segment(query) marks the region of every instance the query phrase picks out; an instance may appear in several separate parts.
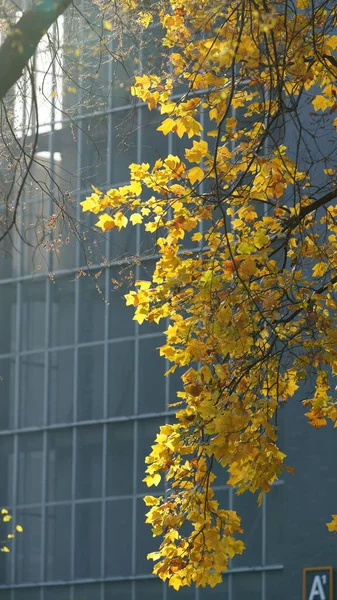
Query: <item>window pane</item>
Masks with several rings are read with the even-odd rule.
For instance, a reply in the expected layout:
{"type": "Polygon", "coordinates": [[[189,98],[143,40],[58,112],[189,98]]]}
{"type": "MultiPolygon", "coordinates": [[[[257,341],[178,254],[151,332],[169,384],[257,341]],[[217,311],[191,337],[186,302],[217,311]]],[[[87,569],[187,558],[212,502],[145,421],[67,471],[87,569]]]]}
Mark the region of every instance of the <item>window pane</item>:
{"type": "Polygon", "coordinates": [[[172,588],[168,587],[167,594],[167,600],[194,600],[195,598],[195,590],[192,586],[192,588],[185,588],[187,587],[180,588],[178,592],[176,591],[172,588]]]}
{"type": "Polygon", "coordinates": [[[267,534],[266,547],[266,560],[267,564],[281,564],[285,561],[284,548],[284,531],[285,523],[284,488],[283,484],[273,485],[270,492],[266,494],[264,500],[266,504],[266,530],[267,534]]]}
{"type": "Polygon", "coordinates": [[[134,313],[132,307],[126,306],[126,302],[124,296],[126,294],[134,287],[134,270],[129,268],[117,269],[110,269],[110,276],[111,284],[109,281],[110,291],[109,318],[109,337],[112,338],[131,336],[135,336],[135,321],[132,320],[134,313]]]}
{"type": "Polygon", "coordinates": [[[136,530],[136,574],[151,574],[153,567],[153,561],[147,560],[147,554],[158,549],[160,544],[160,538],[158,537],[154,538],[152,534],[151,527],[150,525],[145,523],[145,514],[149,511],[149,507],[146,507],[142,498],[138,498],[137,501],[136,530]]]}
{"type": "Polygon", "coordinates": [[[157,131],[162,119],[159,113],[155,110],[150,111],[147,107],[141,108],[142,114],[141,139],[142,141],[142,161],[150,163],[151,168],[158,158],[166,158],[168,154],[168,137],[162,134],[162,132],[157,131]]]}
{"type": "Polygon", "coordinates": [[[14,405],[15,383],[15,359],[2,359],[0,362],[0,395],[1,399],[0,408],[0,430],[6,430],[14,427],[14,405]]]}
{"type": "Polygon", "coordinates": [[[53,140],[54,152],[59,154],[58,170],[60,179],[59,184],[62,189],[72,191],[76,188],[77,160],[77,142],[79,134],[79,131],[76,125],[60,124],[57,129],[53,133],[53,140]]]}
{"type": "Polygon", "coordinates": [[[129,110],[125,112],[112,113],[110,117],[111,121],[111,130],[112,134],[111,147],[114,149],[110,157],[110,161],[111,181],[108,182],[109,185],[119,184],[129,182],[130,176],[129,164],[137,162],[136,133],[137,128],[136,113],[129,110]]]}
{"type": "MultiPolygon", "coordinates": [[[[265,573],[266,589],[266,596],[267,600],[284,600],[285,596],[285,573],[281,570],[279,571],[268,571],[265,573]]],[[[316,600],[320,600],[317,597],[316,595],[316,600]]]]}
{"type": "Polygon", "coordinates": [[[158,348],[164,342],[162,337],[139,339],[139,377],[138,381],[139,391],[139,403],[138,412],[143,413],[160,412],[165,410],[165,395],[166,379],[164,375],[168,367],[164,358],[160,356],[158,348]]]}
{"type": "Polygon", "coordinates": [[[74,600],[101,600],[101,586],[99,582],[94,584],[78,585],[74,586],[74,600]]]}
{"type": "Polygon", "coordinates": [[[41,348],[45,347],[45,300],[46,282],[44,281],[26,282],[22,287],[21,323],[21,350],[29,350],[41,348]]]}
{"type": "Polygon", "coordinates": [[[16,582],[19,583],[40,581],[40,572],[42,555],[41,552],[41,509],[37,507],[29,509],[19,509],[17,513],[17,520],[23,528],[24,533],[16,536],[16,582]]]}
{"type": "Polygon", "coordinates": [[[114,582],[110,583],[106,583],[104,586],[105,593],[104,598],[106,600],[132,600],[132,596],[131,583],[129,582],[114,582]]]}
{"type": "Polygon", "coordinates": [[[70,569],[71,559],[70,555],[71,547],[71,507],[67,505],[49,506],[46,510],[46,543],[45,566],[45,579],[54,581],[61,580],[65,581],[70,578],[70,569]]]}
{"type": "Polygon", "coordinates": [[[77,404],[78,420],[98,419],[103,417],[104,373],[104,346],[89,346],[91,347],[79,348],[78,355],[78,399],[77,404]]]}
{"type": "Polygon", "coordinates": [[[73,397],[74,375],[74,350],[60,350],[62,351],[52,352],[49,355],[49,388],[48,400],[49,404],[48,411],[48,422],[51,424],[73,422],[73,397]]]}
{"type": "Polygon", "coordinates": [[[44,588],[44,600],[69,600],[70,596],[70,588],[67,586],[54,586],[52,587],[44,588]]]}
{"type": "Polygon", "coordinates": [[[14,592],[14,600],[39,600],[41,592],[41,588],[24,588],[22,589],[16,589],[14,592]]]}
{"type": "MultiPolygon", "coordinates": [[[[76,504],[76,511],[75,534],[75,578],[87,578],[98,577],[100,574],[100,566],[101,560],[100,556],[101,540],[101,504],[97,502],[95,503],[76,504]]],[[[89,600],[93,600],[92,595],[89,600]]]]}
{"type": "Polygon", "coordinates": [[[44,386],[45,364],[45,357],[42,352],[37,354],[32,354],[21,357],[20,366],[20,394],[19,401],[20,405],[19,416],[19,427],[41,426],[44,422],[44,386]]]}
{"type": "Polygon", "coordinates": [[[47,501],[59,501],[66,500],[71,498],[72,477],[72,429],[63,429],[65,430],[48,431],[48,449],[47,488],[47,501]]]}
{"type": "MultiPolygon", "coordinates": [[[[42,433],[35,434],[22,434],[19,436],[18,455],[18,495],[17,504],[37,504],[41,502],[42,490],[42,433]]],[[[25,535],[26,539],[30,537],[25,535]]]]}
{"type": "Polygon", "coordinates": [[[252,567],[261,564],[262,556],[262,507],[258,507],[257,502],[257,497],[247,492],[240,496],[234,495],[234,509],[241,518],[241,525],[243,529],[243,540],[246,548],[242,555],[235,556],[233,560],[233,567],[246,566],[252,567]]]}
{"type": "Polygon", "coordinates": [[[0,353],[7,353],[15,351],[16,335],[16,284],[0,285],[0,306],[1,314],[6,316],[2,323],[0,341],[0,353]]]}
{"type": "Polygon", "coordinates": [[[90,275],[82,276],[79,281],[79,300],[79,342],[87,342],[104,339],[105,315],[106,305],[104,301],[104,277],[95,279],[95,272],[90,275]]]}
{"type": "Polygon", "coordinates": [[[0,590],[0,600],[11,600],[11,590],[0,590]]]}
{"type": "Polygon", "coordinates": [[[136,587],[136,600],[144,600],[142,599],[151,600],[162,600],[163,596],[163,592],[164,584],[158,579],[153,580],[136,581],[135,585],[136,587]]]}
{"type": "Polygon", "coordinates": [[[106,483],[108,496],[114,496],[132,494],[133,484],[133,467],[134,431],[133,422],[111,424],[107,424],[107,466],[106,483]]]}
{"type": "Polygon", "coordinates": [[[217,585],[213,588],[208,587],[205,589],[199,587],[199,600],[228,600],[229,596],[228,591],[228,575],[225,574],[223,577],[223,582],[217,585]]]}
{"type": "Polygon", "coordinates": [[[262,596],[262,591],[261,587],[262,577],[261,573],[242,573],[238,574],[232,574],[232,596],[233,600],[261,600],[262,596]]]}
{"type": "Polygon", "coordinates": [[[102,426],[90,426],[88,427],[79,427],[77,433],[77,464],[76,487],[76,498],[82,498],[101,497],[102,493],[102,426]]]}
{"type": "Polygon", "coordinates": [[[81,188],[88,188],[92,185],[105,186],[107,181],[107,146],[108,120],[106,115],[96,117],[85,119],[82,124],[82,129],[81,168],[80,174],[81,176],[81,188]]]}
{"type": "Polygon", "coordinates": [[[57,346],[73,344],[74,340],[74,318],[75,284],[73,280],[64,278],[57,278],[50,284],[51,296],[51,304],[50,308],[51,314],[51,321],[50,342],[51,346],[57,346]]]}
{"type": "Polygon", "coordinates": [[[132,341],[114,343],[109,345],[108,372],[108,416],[126,416],[134,413],[134,363],[135,343],[132,341]]]}
{"type": "MultiPolygon", "coordinates": [[[[143,492],[148,489],[145,483],[142,482],[145,476],[145,458],[150,452],[156,436],[159,432],[159,427],[164,424],[163,419],[157,419],[142,420],[138,422],[138,438],[137,461],[137,492],[143,492]]],[[[163,478],[156,490],[160,492],[163,488],[163,478]]]]}
{"type": "MultiPolygon", "coordinates": [[[[34,190],[34,201],[31,199],[25,203],[23,213],[22,235],[24,239],[22,255],[22,267],[23,275],[29,275],[37,272],[44,273],[48,272],[50,258],[50,254],[46,250],[45,243],[51,236],[46,232],[45,223],[48,219],[49,215],[49,197],[45,195],[40,187],[34,190]]],[[[41,187],[46,186],[41,180],[41,187]]]]}
{"type": "Polygon", "coordinates": [[[106,502],[106,529],[107,533],[106,537],[105,562],[105,576],[126,576],[131,575],[132,563],[132,554],[131,550],[132,546],[132,499],[128,500],[115,500],[106,502]],[[120,543],[121,539],[124,542],[120,543]]]}
{"type": "Polygon", "coordinates": [[[0,436],[0,471],[1,475],[0,496],[0,506],[11,506],[13,501],[13,468],[14,464],[13,455],[13,436],[0,436]]]}

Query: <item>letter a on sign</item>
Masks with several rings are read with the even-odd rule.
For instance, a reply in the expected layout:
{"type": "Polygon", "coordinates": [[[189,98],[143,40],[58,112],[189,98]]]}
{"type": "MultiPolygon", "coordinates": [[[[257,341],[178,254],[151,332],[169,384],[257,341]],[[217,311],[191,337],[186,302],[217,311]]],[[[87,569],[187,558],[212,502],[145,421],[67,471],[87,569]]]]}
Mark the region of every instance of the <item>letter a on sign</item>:
{"type": "Polygon", "coordinates": [[[322,579],[320,575],[316,575],[313,580],[309,597],[309,600],[326,600],[326,596],[323,588],[322,579]]]}
{"type": "Polygon", "coordinates": [[[330,565],[329,567],[312,567],[303,569],[303,585],[302,592],[303,590],[302,600],[333,600],[333,569],[330,565]]]}

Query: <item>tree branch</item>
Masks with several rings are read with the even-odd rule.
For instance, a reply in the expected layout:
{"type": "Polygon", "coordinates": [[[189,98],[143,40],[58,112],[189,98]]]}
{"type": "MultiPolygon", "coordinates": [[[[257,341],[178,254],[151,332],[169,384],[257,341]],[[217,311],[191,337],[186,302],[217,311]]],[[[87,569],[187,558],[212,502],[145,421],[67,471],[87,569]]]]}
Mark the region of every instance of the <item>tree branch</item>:
{"type": "Polygon", "coordinates": [[[24,69],[35,52],[40,41],[49,28],[73,1],[71,0],[36,0],[34,4],[28,9],[24,13],[18,22],[12,26],[7,37],[2,45],[0,49],[0,101],[2,101],[11,88],[20,78],[24,69]]]}

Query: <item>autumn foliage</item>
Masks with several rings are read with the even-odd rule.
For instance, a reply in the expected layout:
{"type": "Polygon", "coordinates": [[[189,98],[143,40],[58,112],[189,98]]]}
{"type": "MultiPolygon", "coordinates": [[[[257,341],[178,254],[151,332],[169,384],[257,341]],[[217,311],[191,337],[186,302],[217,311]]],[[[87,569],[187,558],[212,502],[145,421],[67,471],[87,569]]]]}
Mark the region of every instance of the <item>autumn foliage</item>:
{"type": "Polygon", "coordinates": [[[152,280],[136,282],[136,288],[126,295],[126,303],[134,307],[136,322],[167,320],[166,339],[159,352],[171,363],[170,373],[183,366],[182,391],[178,393],[176,423],[162,426],[148,457],[145,481],[150,488],[166,476],[168,488],[165,497],[146,496],[147,520],[161,541],[158,551],[149,556],[157,562],[153,571],[172,586],[218,584],[230,558],[243,550],[239,515],[218,505],[213,493],[214,465],[221,464],[229,473],[228,483],[238,492],[259,492],[259,500],[287,467],[285,455],[278,446],[276,418],[279,407],[300,395],[309,424],[318,428],[337,420],[337,406],[330,375],[337,372],[336,286],[337,248],[336,163],[337,47],[335,3],[324,0],[271,1],[265,0],[168,0],[158,4],[156,17],[136,1],[124,3],[125,9],[146,29],[158,18],[164,31],[161,43],[170,66],[164,71],[136,76],[131,93],[163,116],[158,131],[184,139],[185,156],[165,155],[152,164],[130,164],[130,184],[104,193],[96,189],[82,204],[82,209],[99,215],[97,225],[104,231],[137,225],[154,234],[158,258],[152,280]],[[301,392],[307,380],[311,381],[312,393],[301,392]]]}

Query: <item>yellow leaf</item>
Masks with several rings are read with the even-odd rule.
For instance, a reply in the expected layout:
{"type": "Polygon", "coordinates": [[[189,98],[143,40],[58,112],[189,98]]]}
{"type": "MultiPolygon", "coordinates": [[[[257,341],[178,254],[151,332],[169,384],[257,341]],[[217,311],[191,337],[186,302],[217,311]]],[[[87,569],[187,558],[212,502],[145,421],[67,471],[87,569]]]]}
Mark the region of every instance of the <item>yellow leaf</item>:
{"type": "Polygon", "coordinates": [[[202,140],[198,141],[193,141],[193,145],[191,149],[186,149],[185,151],[185,155],[187,159],[191,162],[194,162],[198,163],[202,160],[201,159],[205,157],[208,151],[208,144],[205,140],[202,140]]]}
{"type": "Polygon", "coordinates": [[[98,222],[97,221],[96,226],[100,228],[104,231],[106,231],[110,230],[115,227],[115,223],[113,218],[109,215],[105,213],[106,214],[100,215],[98,222]]]}
{"type": "Polygon", "coordinates": [[[103,25],[104,29],[105,29],[109,31],[113,30],[112,29],[112,25],[111,22],[107,20],[103,20],[103,25]]]}
{"type": "Polygon", "coordinates": [[[166,118],[162,123],[157,129],[159,131],[163,132],[164,135],[166,135],[170,132],[172,131],[176,124],[174,119],[170,118],[166,118]]]}
{"type": "Polygon", "coordinates": [[[4,508],[2,509],[1,510],[1,514],[8,514],[8,510],[4,508]]]}
{"type": "Polygon", "coordinates": [[[160,504],[160,498],[151,496],[146,496],[144,497],[144,501],[146,505],[147,506],[156,506],[160,504]]]}
{"type": "Polygon", "coordinates": [[[17,531],[19,532],[23,532],[23,527],[21,525],[17,525],[16,528],[17,531]]]}
{"type": "Polygon", "coordinates": [[[3,519],[4,522],[9,522],[12,518],[12,516],[8,514],[4,516],[3,519]]]}
{"type": "Polygon", "coordinates": [[[204,178],[204,171],[199,167],[194,167],[188,171],[188,177],[192,185],[197,181],[202,181],[204,178]]]}
{"type": "Polygon", "coordinates": [[[138,213],[135,213],[130,216],[130,220],[133,225],[140,224],[142,223],[143,219],[142,215],[138,213]]]}
{"type": "Polygon", "coordinates": [[[6,553],[10,552],[9,548],[7,546],[3,546],[1,549],[2,552],[6,552],[6,553]]]}

